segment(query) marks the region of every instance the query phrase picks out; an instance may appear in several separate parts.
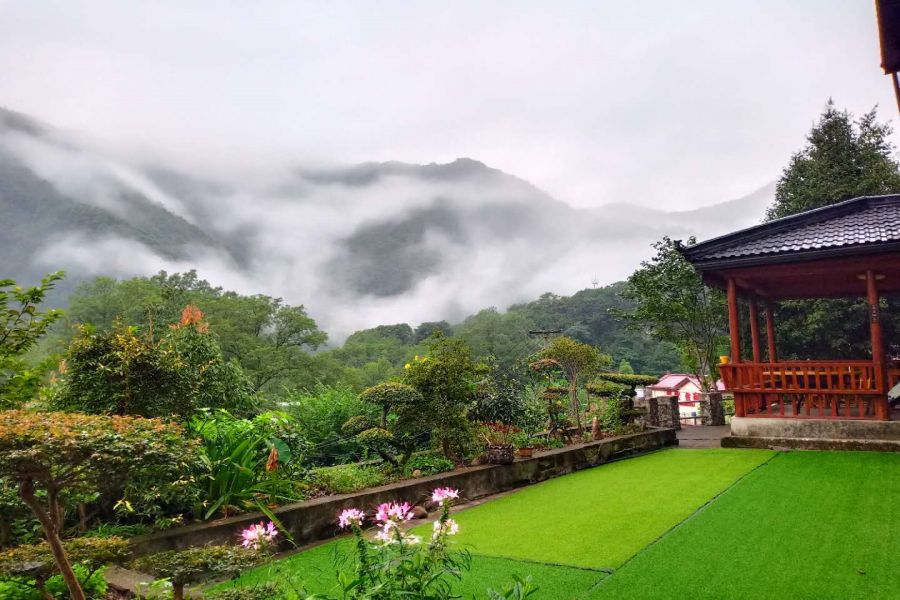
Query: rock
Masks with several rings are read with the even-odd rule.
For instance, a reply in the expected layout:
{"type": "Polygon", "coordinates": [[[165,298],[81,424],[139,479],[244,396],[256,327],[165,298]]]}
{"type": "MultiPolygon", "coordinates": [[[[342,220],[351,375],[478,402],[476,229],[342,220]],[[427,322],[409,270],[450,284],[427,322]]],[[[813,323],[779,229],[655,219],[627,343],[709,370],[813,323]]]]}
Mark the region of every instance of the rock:
{"type": "Polygon", "coordinates": [[[422,475],[422,473],[420,469],[415,469],[412,473],[412,477],[415,478],[421,477],[422,475]]]}

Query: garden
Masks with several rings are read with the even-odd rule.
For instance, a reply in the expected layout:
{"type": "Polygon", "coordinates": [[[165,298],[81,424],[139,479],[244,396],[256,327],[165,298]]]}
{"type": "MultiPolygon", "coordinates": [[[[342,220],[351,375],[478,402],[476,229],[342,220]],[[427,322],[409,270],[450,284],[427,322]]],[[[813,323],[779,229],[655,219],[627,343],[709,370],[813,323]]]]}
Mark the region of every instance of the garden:
{"type": "MultiPolygon", "coordinates": [[[[370,387],[318,384],[277,394],[264,393],[243,361],[227,357],[213,322],[197,305],[188,304],[178,312],[157,311],[137,326],[116,318],[107,328],[76,322],[48,378],[22,367],[23,357],[53,332],[63,313],[40,306],[63,274],[52,274],[37,287],[24,289],[7,280],[0,287],[5,328],[2,338],[5,370],[16,374],[4,380],[0,430],[0,583],[4,598],[102,597],[106,592],[103,574],[107,564],[124,564],[150,572],[181,597],[186,583],[240,573],[293,541],[274,513],[280,506],[486,463],[506,464],[537,451],[571,446],[646,429],[641,412],[630,405],[635,386],[656,380],[651,376],[610,370],[611,357],[592,346],[562,335],[513,363],[500,364],[492,357],[475,357],[464,340],[433,331],[397,373],[370,387]],[[248,547],[212,546],[131,560],[131,537],[252,512],[263,513],[278,543],[248,547]]],[[[312,344],[308,317],[276,306],[272,313],[273,344],[312,344]]]]}

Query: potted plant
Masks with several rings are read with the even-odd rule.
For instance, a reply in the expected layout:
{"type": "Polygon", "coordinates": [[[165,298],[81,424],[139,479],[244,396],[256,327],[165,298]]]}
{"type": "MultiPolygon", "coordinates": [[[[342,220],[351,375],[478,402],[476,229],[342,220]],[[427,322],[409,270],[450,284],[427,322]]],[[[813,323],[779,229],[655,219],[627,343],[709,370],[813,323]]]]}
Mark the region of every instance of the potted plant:
{"type": "Polygon", "coordinates": [[[513,462],[515,457],[515,447],[512,441],[514,435],[518,430],[514,425],[497,422],[483,423],[481,434],[486,443],[486,452],[487,462],[493,464],[509,464],[513,462]]]}
{"type": "Polygon", "coordinates": [[[523,431],[519,431],[513,435],[512,440],[513,445],[515,446],[517,455],[521,458],[532,458],[535,445],[533,437],[523,431]]]}

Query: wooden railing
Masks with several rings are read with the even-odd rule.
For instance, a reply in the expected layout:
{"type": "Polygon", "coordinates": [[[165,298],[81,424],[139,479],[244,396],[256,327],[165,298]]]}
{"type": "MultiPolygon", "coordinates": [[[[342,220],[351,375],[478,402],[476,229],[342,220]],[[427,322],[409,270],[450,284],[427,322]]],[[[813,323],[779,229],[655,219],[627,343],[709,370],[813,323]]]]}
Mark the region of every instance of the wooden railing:
{"type": "Polygon", "coordinates": [[[719,365],[726,389],[735,394],[735,416],[790,418],[872,419],[886,418],[886,389],[883,371],[876,369],[873,361],[792,361],[771,363],[743,363],[719,365]]]}

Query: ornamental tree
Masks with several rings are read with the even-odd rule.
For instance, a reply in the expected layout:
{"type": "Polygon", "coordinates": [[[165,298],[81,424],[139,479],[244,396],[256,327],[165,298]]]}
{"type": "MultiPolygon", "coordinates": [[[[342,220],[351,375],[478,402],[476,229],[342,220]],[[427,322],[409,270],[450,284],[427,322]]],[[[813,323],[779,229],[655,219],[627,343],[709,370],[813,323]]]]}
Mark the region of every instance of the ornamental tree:
{"type": "Polygon", "coordinates": [[[265,557],[265,553],[256,549],[233,546],[215,545],[175,551],[167,551],[138,558],[131,564],[137,569],[171,581],[173,591],[173,600],[183,600],[185,586],[218,577],[231,578],[256,565],[265,557]]]}
{"type": "Polygon", "coordinates": [[[533,369],[540,369],[549,367],[559,369],[562,373],[568,384],[570,411],[573,420],[579,430],[583,429],[581,419],[578,391],[579,381],[582,376],[589,374],[610,363],[612,358],[590,345],[582,343],[565,336],[561,336],[554,339],[540,354],[540,359],[531,364],[533,369]]]}
{"type": "Polygon", "coordinates": [[[344,433],[355,435],[359,441],[377,453],[384,460],[400,470],[406,464],[421,441],[431,430],[431,422],[425,409],[425,400],[421,393],[411,386],[402,383],[388,382],[365,389],[359,396],[360,401],[378,407],[380,414],[380,421],[376,423],[364,414],[350,418],[343,426],[344,433]]]}
{"type": "Polygon", "coordinates": [[[445,337],[441,332],[436,332],[429,340],[429,351],[427,356],[417,357],[405,366],[403,382],[415,388],[424,398],[423,416],[428,419],[432,433],[446,458],[452,459],[456,450],[468,444],[475,436],[468,418],[469,411],[474,407],[479,384],[488,370],[487,366],[472,359],[470,348],[463,340],[445,337]]]}
{"type": "Polygon", "coordinates": [[[191,463],[195,448],[194,442],[187,440],[181,427],[156,419],[99,416],[54,412],[30,412],[16,410],[0,412],[0,477],[17,485],[19,495],[41,524],[50,552],[74,600],[84,600],[85,597],[61,538],[64,526],[64,500],[66,496],[125,489],[128,481],[135,478],[176,481],[191,463]]]}

